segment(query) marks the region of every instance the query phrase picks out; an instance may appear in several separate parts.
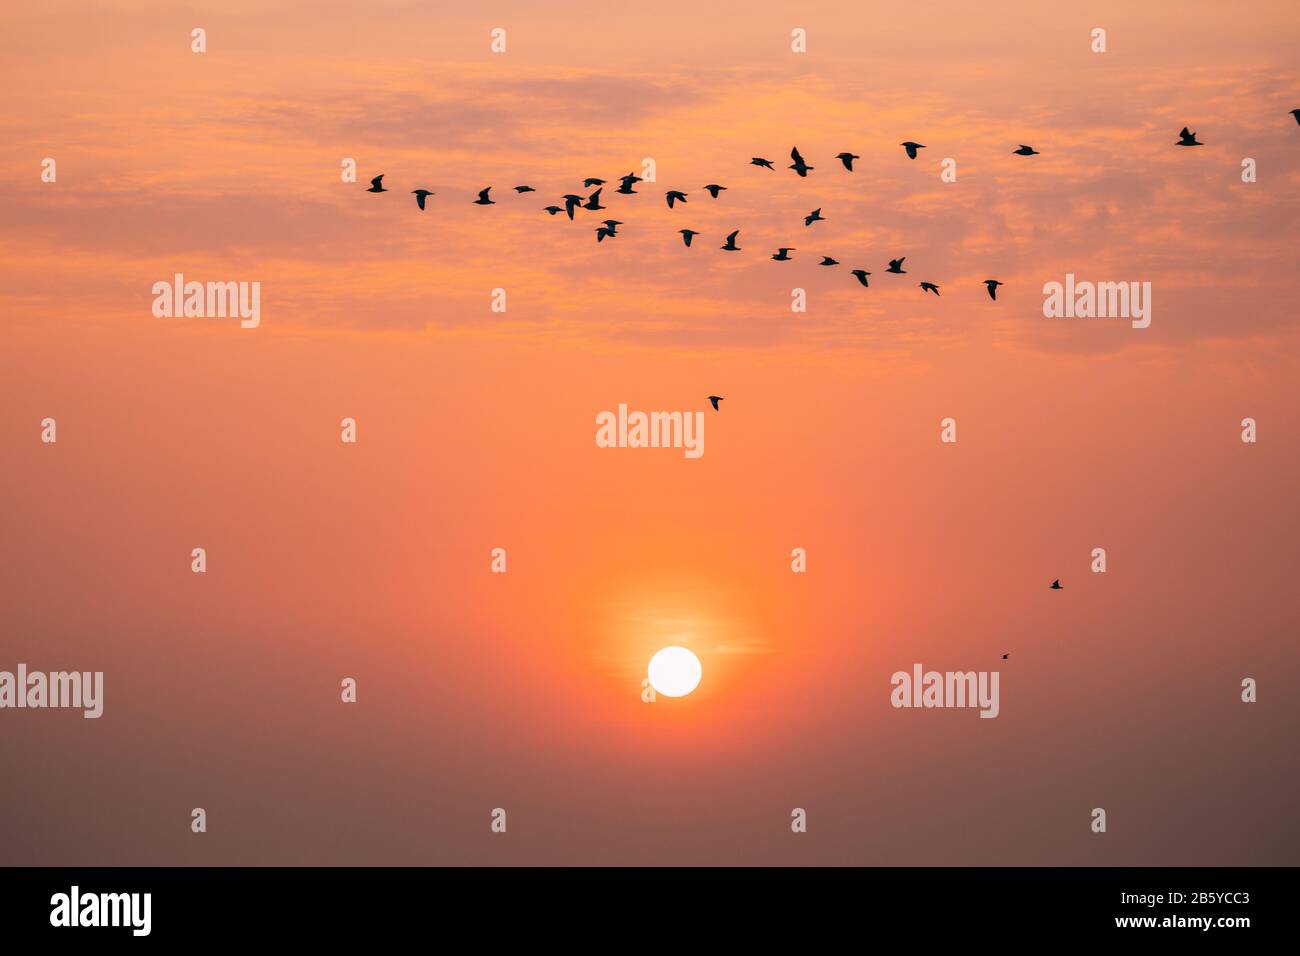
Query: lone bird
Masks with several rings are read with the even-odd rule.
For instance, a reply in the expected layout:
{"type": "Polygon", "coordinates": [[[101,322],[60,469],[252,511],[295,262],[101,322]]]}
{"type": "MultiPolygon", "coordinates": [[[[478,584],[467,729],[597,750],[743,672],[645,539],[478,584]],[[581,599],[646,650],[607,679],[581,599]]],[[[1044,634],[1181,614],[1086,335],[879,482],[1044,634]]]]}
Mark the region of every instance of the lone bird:
{"type": "Polygon", "coordinates": [[[779,247],[777,254],[772,255],[770,258],[776,261],[789,261],[791,257],[787,254],[791,251],[795,251],[794,247],[779,247]]]}
{"type": "Polygon", "coordinates": [[[543,208],[549,214],[553,216],[563,211],[562,207],[553,205],[549,206],[543,208]]]}
{"type": "Polygon", "coordinates": [[[1190,146],[1200,146],[1204,145],[1196,140],[1196,133],[1190,132],[1188,128],[1184,127],[1180,132],[1180,141],[1174,145],[1187,147],[1190,146]]]}
{"type": "Polygon", "coordinates": [[[719,402],[725,399],[720,396],[710,395],[708,398],[712,406],[715,411],[721,410],[719,408],[719,402]]]}
{"type": "Polygon", "coordinates": [[[837,154],[835,158],[840,159],[847,171],[853,172],[852,162],[861,157],[850,152],[842,152],[837,154]]]}
{"type": "Polygon", "coordinates": [[[821,214],[821,207],[819,207],[803,218],[806,226],[810,226],[813,222],[820,221],[825,221],[821,214]]]}
{"type": "Polygon", "coordinates": [[[809,170],[815,168],[806,164],[796,147],[791,150],[792,165],[788,167],[793,170],[801,177],[806,177],[809,170]]]}
{"type": "Polygon", "coordinates": [[[1050,585],[1050,589],[1055,590],[1059,590],[1064,588],[1060,583],[1058,578],[1050,585]]]}
{"type": "Polygon", "coordinates": [[[366,191],[377,193],[388,191],[381,185],[385,174],[380,174],[372,179],[370,188],[366,191]]]}
{"type": "Polygon", "coordinates": [[[635,183],[643,181],[641,177],[637,176],[632,173],[630,173],[620,178],[621,184],[617,191],[622,194],[636,194],[632,187],[635,183]]]}
{"type": "Polygon", "coordinates": [[[740,230],[738,229],[730,233],[726,238],[726,244],[720,248],[726,251],[739,251],[739,247],[736,246],[736,238],[740,230]]]}
{"type": "Polygon", "coordinates": [[[536,191],[533,187],[526,185],[518,185],[514,187],[516,192],[521,194],[536,191]]]}
{"type": "Polygon", "coordinates": [[[667,204],[670,209],[673,208],[674,201],[679,201],[683,203],[687,202],[687,197],[685,193],[675,190],[671,190],[666,193],[667,204]]]}
{"type": "Polygon", "coordinates": [[[435,194],[430,191],[425,189],[417,189],[412,191],[412,192],[416,197],[417,204],[420,210],[424,210],[426,197],[435,194]]]}
{"type": "Polygon", "coordinates": [[[725,190],[727,187],[716,184],[710,184],[703,187],[702,188],[709,192],[713,199],[718,199],[718,192],[725,190]]]}
{"type": "Polygon", "coordinates": [[[759,157],[753,157],[751,160],[751,165],[760,166],[765,168],[775,170],[772,161],[759,157]]]}
{"type": "Polygon", "coordinates": [[[902,269],[902,264],[905,260],[906,257],[901,257],[897,259],[890,260],[889,265],[886,271],[890,273],[899,274],[906,274],[904,269],[902,269]]]}
{"type": "Polygon", "coordinates": [[[1004,653],[1001,658],[1003,660],[1008,660],[1010,655],[1008,654],[1010,653],[1004,653]]]}
{"type": "Polygon", "coordinates": [[[909,158],[915,160],[917,157],[917,150],[925,147],[924,145],[909,141],[899,144],[904,147],[909,158]]]}
{"type": "Polygon", "coordinates": [[[682,229],[678,231],[682,235],[684,244],[686,247],[690,247],[694,236],[699,235],[699,232],[691,229],[682,229]]]}
{"type": "Polygon", "coordinates": [[[870,286],[867,278],[871,273],[861,269],[856,269],[851,272],[865,288],[870,286]]]}
{"type": "Polygon", "coordinates": [[[479,192],[479,198],[473,202],[476,204],[485,205],[492,204],[496,203],[488,197],[491,187],[487,187],[479,192]]]}
{"type": "Polygon", "coordinates": [[[838,261],[828,256],[823,256],[822,261],[818,264],[824,266],[834,266],[840,264],[838,261]]]}
{"type": "Polygon", "coordinates": [[[565,202],[565,210],[571,221],[574,217],[574,209],[582,205],[584,201],[584,197],[573,194],[566,194],[563,198],[565,202]]]}
{"type": "Polygon", "coordinates": [[[1013,151],[1013,154],[1028,156],[1035,155],[1039,155],[1038,151],[1034,150],[1031,146],[1021,144],[1017,150],[1013,151]]]}
{"type": "Polygon", "coordinates": [[[603,186],[606,181],[598,178],[586,178],[583,183],[584,188],[589,188],[595,186],[603,186]]]}
{"type": "Polygon", "coordinates": [[[920,283],[920,287],[923,291],[923,293],[927,291],[933,292],[937,296],[939,296],[939,287],[932,283],[924,281],[920,283]]]}
{"type": "Polygon", "coordinates": [[[600,205],[600,197],[603,187],[596,189],[582,206],[582,208],[595,211],[608,208],[600,205]]]}
{"type": "Polygon", "coordinates": [[[989,296],[992,300],[996,300],[996,291],[999,286],[1004,285],[1000,281],[993,279],[984,280],[989,296]]]}

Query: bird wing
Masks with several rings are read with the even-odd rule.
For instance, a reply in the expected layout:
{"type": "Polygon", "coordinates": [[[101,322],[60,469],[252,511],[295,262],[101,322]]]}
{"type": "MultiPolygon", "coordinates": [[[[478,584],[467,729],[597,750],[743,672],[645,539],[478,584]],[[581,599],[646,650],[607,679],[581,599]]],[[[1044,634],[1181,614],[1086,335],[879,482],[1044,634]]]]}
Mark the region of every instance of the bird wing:
{"type": "Polygon", "coordinates": [[[479,198],[482,200],[487,200],[490,187],[484,189],[479,192],[479,198]]]}
{"type": "Polygon", "coordinates": [[[382,179],[384,178],[384,174],[380,174],[372,179],[371,182],[372,187],[380,187],[382,183],[382,179]]]}

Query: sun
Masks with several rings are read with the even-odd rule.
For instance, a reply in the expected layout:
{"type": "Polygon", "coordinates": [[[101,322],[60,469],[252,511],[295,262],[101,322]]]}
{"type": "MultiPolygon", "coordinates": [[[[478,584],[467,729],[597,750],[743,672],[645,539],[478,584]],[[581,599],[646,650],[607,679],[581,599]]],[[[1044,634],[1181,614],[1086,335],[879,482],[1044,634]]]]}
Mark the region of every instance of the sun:
{"type": "Polygon", "coordinates": [[[660,650],[653,655],[648,666],[648,677],[651,685],[657,693],[670,697],[681,697],[690,694],[699,685],[702,675],[702,665],[698,657],[689,649],[679,646],[670,646],[660,650]]]}

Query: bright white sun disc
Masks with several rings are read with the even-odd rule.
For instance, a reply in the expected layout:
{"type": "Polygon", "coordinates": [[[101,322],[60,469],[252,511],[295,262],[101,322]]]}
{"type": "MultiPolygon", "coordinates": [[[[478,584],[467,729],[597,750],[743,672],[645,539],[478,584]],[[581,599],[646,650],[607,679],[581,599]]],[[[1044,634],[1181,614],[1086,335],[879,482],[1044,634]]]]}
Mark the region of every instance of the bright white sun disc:
{"type": "Polygon", "coordinates": [[[689,694],[699,685],[702,675],[702,666],[698,657],[686,647],[671,646],[662,649],[653,655],[648,666],[648,677],[651,685],[657,693],[670,697],[680,697],[689,694]]]}

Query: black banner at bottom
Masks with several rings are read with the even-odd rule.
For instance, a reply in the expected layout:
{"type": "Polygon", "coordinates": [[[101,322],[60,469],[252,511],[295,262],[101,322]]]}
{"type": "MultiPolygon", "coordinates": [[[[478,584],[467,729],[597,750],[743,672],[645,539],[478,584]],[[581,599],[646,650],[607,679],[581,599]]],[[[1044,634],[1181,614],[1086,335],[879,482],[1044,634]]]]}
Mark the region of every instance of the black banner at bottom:
{"type": "Polygon", "coordinates": [[[809,945],[903,933],[921,941],[1101,937],[1177,945],[1200,939],[1231,946],[1261,932],[1271,939],[1289,937],[1289,904],[1296,871],[1282,868],[785,868],[633,869],[465,868],[0,868],[0,921],[6,941],[24,939],[97,945],[284,940],[293,942],[363,940],[368,944],[411,941],[413,934],[433,932],[470,943],[528,942],[533,944],[726,941],[794,942],[809,945]]]}

